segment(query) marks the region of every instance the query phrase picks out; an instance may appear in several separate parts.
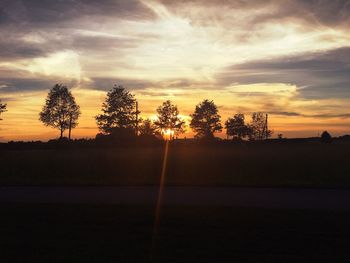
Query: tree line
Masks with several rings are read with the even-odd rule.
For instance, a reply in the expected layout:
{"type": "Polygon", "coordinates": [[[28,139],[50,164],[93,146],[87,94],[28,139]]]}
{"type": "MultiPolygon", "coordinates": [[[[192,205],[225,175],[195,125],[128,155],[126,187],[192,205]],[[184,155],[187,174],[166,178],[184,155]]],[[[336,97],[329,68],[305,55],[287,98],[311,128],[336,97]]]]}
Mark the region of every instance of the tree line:
{"type": "MultiPolygon", "coordinates": [[[[116,85],[107,93],[105,100],[102,104],[101,113],[94,117],[101,133],[97,136],[106,135],[111,135],[119,133],[126,133],[133,134],[137,136],[156,136],[160,137],[166,135],[171,139],[177,138],[181,134],[185,133],[187,126],[185,121],[180,115],[177,105],[173,104],[169,99],[156,108],[156,120],[138,118],[140,114],[136,97],[122,86],[116,85]]],[[[67,87],[61,84],[56,84],[50,89],[41,112],[39,114],[39,120],[45,125],[59,130],[61,139],[66,130],[68,130],[68,138],[71,139],[71,132],[78,124],[78,120],[81,113],[80,108],[77,104],[74,97],[67,87]]],[[[252,118],[250,123],[246,123],[244,114],[238,113],[227,119],[224,124],[226,131],[227,137],[237,140],[249,139],[250,140],[261,140],[269,138],[272,134],[272,131],[268,129],[268,123],[267,115],[260,112],[256,112],[252,114],[252,118]]],[[[213,139],[215,133],[222,131],[221,117],[218,112],[218,106],[211,100],[206,99],[195,106],[194,112],[190,115],[191,119],[189,126],[193,131],[196,138],[209,139],[213,139]]],[[[6,109],[6,104],[1,104],[0,100],[0,116],[6,109]]]]}

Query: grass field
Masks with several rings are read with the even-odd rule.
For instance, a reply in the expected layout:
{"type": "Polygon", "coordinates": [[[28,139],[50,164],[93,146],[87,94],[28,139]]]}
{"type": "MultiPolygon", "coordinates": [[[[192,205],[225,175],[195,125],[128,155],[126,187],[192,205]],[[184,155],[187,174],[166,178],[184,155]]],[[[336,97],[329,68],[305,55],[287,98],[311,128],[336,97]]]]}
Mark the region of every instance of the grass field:
{"type": "Polygon", "coordinates": [[[23,262],[187,262],[348,262],[350,255],[348,245],[350,241],[349,212],[334,212],[295,210],[272,210],[214,207],[166,207],[162,210],[159,230],[150,261],[153,227],[154,207],[125,207],[109,205],[76,205],[0,204],[0,210],[5,211],[0,218],[0,263],[23,262]]]}
{"type": "MultiPolygon", "coordinates": [[[[292,186],[337,187],[350,187],[350,144],[346,143],[323,144],[322,143],[276,143],[254,144],[221,144],[203,145],[190,143],[170,144],[166,181],[167,185],[221,185],[292,186]]],[[[158,184],[161,171],[164,149],[162,145],[154,146],[107,148],[79,148],[35,150],[0,150],[0,157],[1,171],[0,176],[0,185],[151,185],[158,184]]]]}
{"type": "MultiPolygon", "coordinates": [[[[80,204],[0,203],[0,263],[25,262],[222,262],[347,262],[350,258],[348,246],[350,239],[350,211],[345,211],[245,208],[217,206],[168,206],[162,208],[158,233],[154,238],[153,226],[155,206],[124,206],[108,204],[80,204]]],[[[194,143],[172,143],[169,147],[166,181],[167,185],[248,186],[324,187],[350,187],[350,145],[345,143],[324,144],[302,143],[221,144],[202,145],[194,143]]],[[[164,152],[164,145],[151,146],[83,148],[0,150],[1,169],[0,185],[159,185],[164,152]]]]}

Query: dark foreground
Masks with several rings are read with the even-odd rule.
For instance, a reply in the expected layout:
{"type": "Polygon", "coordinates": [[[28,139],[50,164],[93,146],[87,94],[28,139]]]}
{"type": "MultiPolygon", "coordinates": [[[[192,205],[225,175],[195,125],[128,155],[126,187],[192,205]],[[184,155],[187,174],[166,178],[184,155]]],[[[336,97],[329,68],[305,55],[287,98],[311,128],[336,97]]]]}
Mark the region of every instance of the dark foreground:
{"type": "MultiPolygon", "coordinates": [[[[166,185],[185,186],[268,186],[319,187],[350,188],[350,144],[338,142],[330,144],[324,144],[317,142],[281,142],[243,143],[237,144],[226,142],[220,142],[209,144],[201,144],[188,141],[170,142],[166,174],[166,185]]],[[[40,149],[30,148],[20,149],[14,148],[0,149],[0,185],[26,185],[38,186],[77,185],[81,186],[92,185],[129,185],[133,186],[158,185],[162,169],[164,156],[164,144],[143,146],[103,147],[97,148],[73,147],[40,149]]]]}
{"type": "MultiPolygon", "coordinates": [[[[180,187],[168,186],[163,187],[162,205],[173,206],[216,206],[279,209],[299,209],[334,210],[350,210],[350,189],[302,188],[233,187],[200,187],[182,186],[180,187]]],[[[50,186],[45,187],[41,186],[14,186],[12,187],[0,187],[0,203],[32,203],[36,204],[40,203],[53,204],[61,203],[70,204],[108,204],[130,206],[151,206],[157,203],[159,187],[153,186],[87,186],[50,186]]]]}
{"type": "Polygon", "coordinates": [[[151,258],[151,249],[153,230],[154,206],[125,206],[106,204],[39,204],[1,203],[0,230],[0,263],[13,262],[349,262],[350,252],[348,245],[350,241],[350,211],[327,211],[313,210],[240,208],[217,206],[172,206],[164,207],[161,214],[160,227],[151,258]]]}

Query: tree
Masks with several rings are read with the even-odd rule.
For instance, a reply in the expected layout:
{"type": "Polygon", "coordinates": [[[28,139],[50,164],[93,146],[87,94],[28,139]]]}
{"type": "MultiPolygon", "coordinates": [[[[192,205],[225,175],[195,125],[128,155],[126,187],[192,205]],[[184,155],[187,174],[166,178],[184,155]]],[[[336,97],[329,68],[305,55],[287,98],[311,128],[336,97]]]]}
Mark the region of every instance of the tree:
{"type": "MultiPolygon", "coordinates": [[[[7,105],[2,103],[1,104],[1,99],[0,102],[0,117],[2,113],[6,111],[7,107],[7,105]]],[[[0,120],[2,120],[1,117],[0,120]]]]}
{"type": "Polygon", "coordinates": [[[167,100],[161,105],[157,108],[157,119],[154,123],[162,135],[163,134],[169,131],[170,139],[174,139],[174,135],[178,135],[185,132],[185,121],[182,120],[179,116],[179,111],[176,105],[172,104],[170,100],[167,100]]]}
{"type": "Polygon", "coordinates": [[[76,127],[78,124],[78,119],[80,115],[80,107],[77,105],[73,96],[66,86],[60,84],[56,84],[49,92],[42,110],[39,115],[41,120],[46,126],[50,126],[54,128],[58,128],[60,131],[60,138],[62,138],[65,130],[69,128],[69,140],[71,133],[71,129],[76,127]]]}
{"type": "Polygon", "coordinates": [[[102,114],[100,114],[95,117],[98,126],[101,131],[106,134],[111,134],[117,129],[129,129],[136,130],[138,121],[137,117],[140,112],[136,108],[136,100],[133,94],[130,93],[121,86],[116,84],[107,94],[106,98],[102,105],[102,114]]]}
{"type": "Polygon", "coordinates": [[[150,119],[146,119],[142,121],[140,126],[139,128],[140,136],[153,136],[159,134],[157,130],[157,128],[150,119]]]}
{"type": "Polygon", "coordinates": [[[248,126],[248,135],[250,140],[263,140],[268,138],[272,136],[272,131],[268,129],[268,125],[267,114],[266,115],[261,112],[254,112],[252,115],[252,120],[250,124],[248,126]]]}
{"type": "Polygon", "coordinates": [[[192,119],[190,125],[190,126],[195,133],[197,138],[213,138],[215,132],[222,132],[222,126],[220,122],[221,117],[218,113],[217,107],[214,102],[206,99],[200,103],[195,107],[195,112],[190,115],[192,119]]]}
{"type": "Polygon", "coordinates": [[[324,131],[321,135],[321,139],[320,137],[321,142],[326,143],[331,143],[332,141],[332,137],[328,131],[324,131]]]}
{"type": "Polygon", "coordinates": [[[227,133],[228,136],[232,136],[232,139],[237,139],[241,140],[248,135],[248,128],[245,123],[245,118],[244,114],[243,114],[237,113],[239,114],[235,114],[232,118],[230,118],[225,122],[225,126],[227,133]]]}

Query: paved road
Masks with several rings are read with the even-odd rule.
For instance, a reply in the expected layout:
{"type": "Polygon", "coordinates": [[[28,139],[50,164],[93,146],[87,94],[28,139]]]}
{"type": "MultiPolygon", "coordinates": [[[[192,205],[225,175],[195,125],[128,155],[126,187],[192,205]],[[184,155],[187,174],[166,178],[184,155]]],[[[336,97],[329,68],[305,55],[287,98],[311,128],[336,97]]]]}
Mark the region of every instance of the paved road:
{"type": "MultiPolygon", "coordinates": [[[[350,210],[350,190],[323,189],[269,188],[235,187],[166,187],[164,191],[164,196],[163,203],[167,205],[193,205],[202,206],[206,205],[248,207],[271,208],[306,209],[345,210],[350,210]]],[[[142,187],[0,187],[0,202],[45,203],[72,203],[111,204],[134,205],[152,205],[156,203],[159,188],[148,186],[142,187]]]]}

